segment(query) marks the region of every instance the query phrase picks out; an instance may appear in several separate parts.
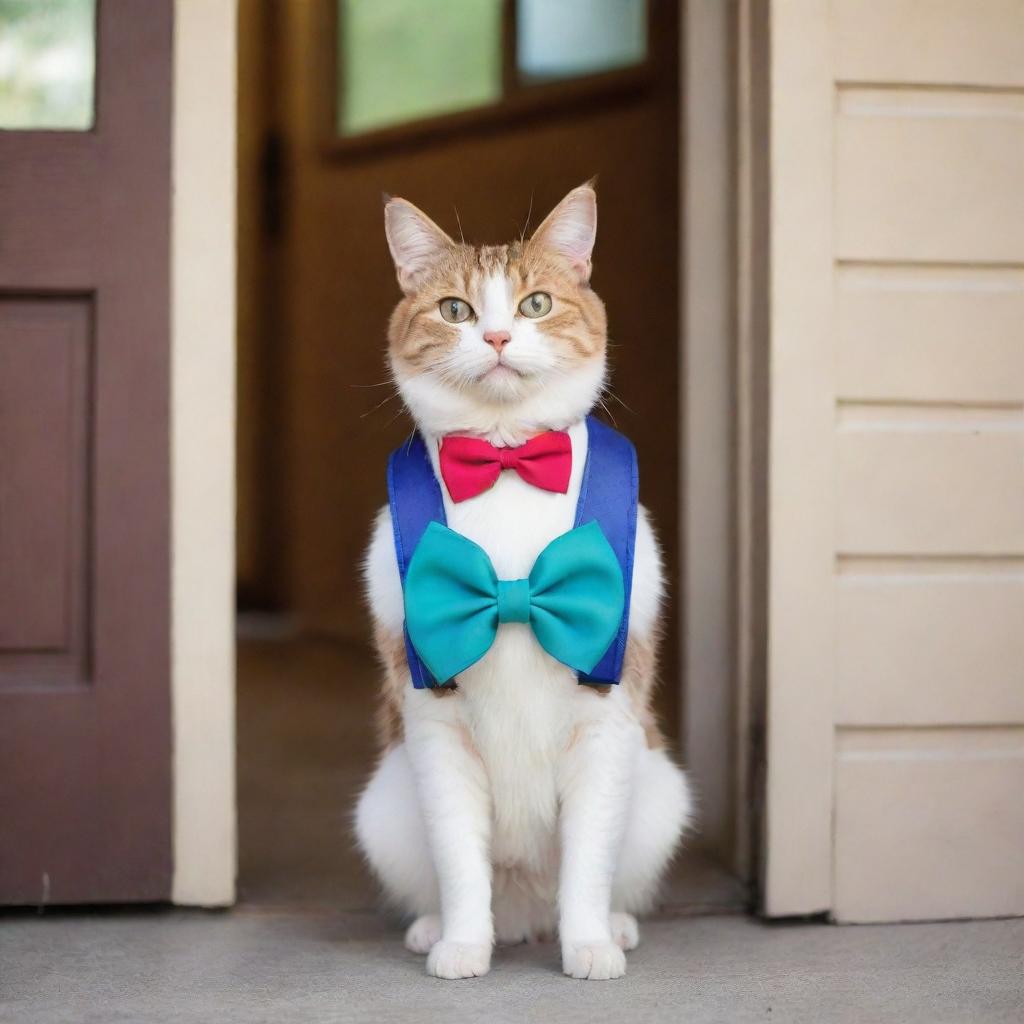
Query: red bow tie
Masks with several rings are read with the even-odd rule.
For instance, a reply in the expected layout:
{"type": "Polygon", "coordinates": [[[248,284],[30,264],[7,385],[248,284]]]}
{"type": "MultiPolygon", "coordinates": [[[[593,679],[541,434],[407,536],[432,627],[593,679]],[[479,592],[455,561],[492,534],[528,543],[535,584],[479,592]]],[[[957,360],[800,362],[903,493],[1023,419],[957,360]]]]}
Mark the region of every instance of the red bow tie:
{"type": "Polygon", "coordinates": [[[537,488],[565,494],[568,489],[572,463],[572,448],[569,433],[551,431],[536,436],[521,446],[513,448],[498,448],[481,439],[457,436],[444,437],[440,450],[440,467],[442,476],[453,501],[460,502],[478,495],[493,485],[503,469],[514,469],[523,480],[537,488]]]}

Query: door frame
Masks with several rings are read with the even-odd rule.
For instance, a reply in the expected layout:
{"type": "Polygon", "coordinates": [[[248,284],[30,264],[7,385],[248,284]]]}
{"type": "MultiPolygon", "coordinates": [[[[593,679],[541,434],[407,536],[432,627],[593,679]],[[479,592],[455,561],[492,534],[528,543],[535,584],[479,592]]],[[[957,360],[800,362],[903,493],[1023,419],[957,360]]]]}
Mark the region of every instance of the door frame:
{"type": "MultiPolygon", "coordinates": [[[[763,785],[764,688],[766,668],[767,183],[766,123],[767,21],[763,0],[682,0],[681,35],[681,230],[680,443],[681,633],[683,640],[680,731],[700,794],[702,846],[746,882],[755,880],[760,858],[759,822],[763,785]]],[[[233,903],[237,857],[234,628],[236,79],[238,37],[236,0],[176,0],[173,143],[172,312],[173,576],[172,689],[174,746],[174,903],[210,906],[233,903]]]]}
{"type": "Polygon", "coordinates": [[[700,831],[694,841],[743,881],[757,887],[763,855],[760,831],[764,792],[765,694],[767,671],[768,260],[767,5],[763,0],[684,0],[682,27],[681,225],[681,489],[680,516],[682,577],[682,719],[680,733],[699,799],[700,831]]]}
{"type": "Polygon", "coordinates": [[[215,906],[234,903],[237,854],[235,767],[234,565],[235,556],[235,290],[237,1],[231,0],[175,0],[172,144],[172,290],[171,294],[172,572],[173,902],[180,904],[215,906]]]}

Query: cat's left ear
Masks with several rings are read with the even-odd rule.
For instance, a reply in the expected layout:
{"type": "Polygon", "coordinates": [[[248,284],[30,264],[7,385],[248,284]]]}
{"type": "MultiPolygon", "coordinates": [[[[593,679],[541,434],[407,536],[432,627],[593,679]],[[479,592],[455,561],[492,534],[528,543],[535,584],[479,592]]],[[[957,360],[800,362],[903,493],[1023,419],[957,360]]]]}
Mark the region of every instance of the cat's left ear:
{"type": "Polygon", "coordinates": [[[588,281],[591,273],[591,257],[596,238],[597,216],[596,192],[591,181],[570,191],[540,225],[531,238],[532,242],[559,254],[569,260],[581,281],[588,281]]]}
{"type": "Polygon", "coordinates": [[[385,205],[385,231],[400,286],[407,295],[414,292],[421,281],[425,272],[448,250],[455,246],[454,241],[423,212],[404,199],[387,197],[385,205]]]}

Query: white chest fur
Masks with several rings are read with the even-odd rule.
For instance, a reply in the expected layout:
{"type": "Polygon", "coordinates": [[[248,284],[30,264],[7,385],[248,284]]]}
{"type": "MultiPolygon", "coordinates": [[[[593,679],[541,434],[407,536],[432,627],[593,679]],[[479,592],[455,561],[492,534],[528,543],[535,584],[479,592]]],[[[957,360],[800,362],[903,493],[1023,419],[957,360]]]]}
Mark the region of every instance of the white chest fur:
{"type": "MultiPolygon", "coordinates": [[[[514,471],[504,470],[492,487],[473,498],[459,503],[453,502],[442,484],[446,517],[450,528],[479,544],[489,556],[500,579],[513,579],[526,577],[537,557],[547,544],[573,527],[587,451],[588,438],[586,425],[581,420],[568,430],[572,446],[572,468],[568,492],[564,494],[548,491],[529,485],[514,471]]],[[[427,445],[438,477],[438,442],[430,438],[427,445]]]]}
{"type": "MultiPolygon", "coordinates": [[[[572,671],[543,652],[527,624],[504,624],[488,654],[459,677],[463,719],[486,766],[491,785],[494,821],[493,852],[496,862],[531,860],[549,855],[547,838],[553,839],[557,810],[556,769],[559,751],[565,748],[579,712],[578,684],[572,671]]],[[[526,578],[539,554],[551,541],[573,528],[587,450],[587,428],[581,421],[569,429],[572,446],[572,470],[567,494],[546,491],[527,484],[513,471],[503,471],[492,488],[467,501],[454,503],[444,491],[445,509],[449,527],[480,545],[488,553],[499,579],[526,578]]],[[[428,445],[437,471],[437,442],[428,445]]]]}

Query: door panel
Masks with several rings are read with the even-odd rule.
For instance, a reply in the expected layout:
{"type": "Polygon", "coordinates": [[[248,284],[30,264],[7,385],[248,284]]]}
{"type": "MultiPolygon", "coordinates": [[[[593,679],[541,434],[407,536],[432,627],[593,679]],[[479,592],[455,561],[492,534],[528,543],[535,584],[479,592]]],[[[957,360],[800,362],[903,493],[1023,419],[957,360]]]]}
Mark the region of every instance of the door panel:
{"type": "Polygon", "coordinates": [[[999,92],[948,89],[907,92],[892,88],[844,87],[840,89],[836,129],[836,254],[847,259],[1014,263],[1024,258],[1024,191],[1020,187],[1020,169],[1024,164],[1024,97],[1015,91],[999,92]]]}
{"type": "Polygon", "coordinates": [[[1024,554],[1024,428],[1020,413],[976,411],[969,417],[953,406],[936,415],[914,411],[903,416],[888,410],[859,411],[850,428],[841,423],[837,441],[838,493],[837,546],[842,554],[975,555],[1024,554]]]}
{"type": "Polygon", "coordinates": [[[1014,723],[1024,721],[1024,628],[1024,558],[993,566],[982,560],[953,561],[925,572],[911,559],[856,560],[851,563],[840,562],[837,590],[837,722],[846,725],[941,725],[1014,723]]]}
{"type": "Polygon", "coordinates": [[[1015,29],[1020,16],[1020,0],[944,0],[935,14],[924,14],[929,9],[917,0],[887,0],[883,3],[866,3],[862,0],[834,0],[835,31],[833,36],[837,79],[847,81],[869,81],[906,84],[967,83],[993,86],[1019,86],[1024,61],[1024,35],[1015,29]]]}
{"type": "Polygon", "coordinates": [[[962,401],[1016,404],[1024,386],[1024,347],[1020,340],[1020,326],[1024,321],[1024,272],[1021,268],[892,266],[868,268],[854,264],[838,267],[836,286],[837,354],[837,387],[840,397],[850,400],[913,400],[917,402],[940,402],[955,397],[962,401]]]}
{"type": "Polygon", "coordinates": [[[1024,914],[1024,875],[1020,868],[1020,841],[1024,831],[1024,729],[941,730],[919,729],[897,732],[841,731],[838,736],[836,782],[835,917],[840,920],[867,921],[992,916],[1024,914]]]}
{"type": "Polygon", "coordinates": [[[85,625],[88,615],[86,507],[90,438],[92,318],[90,300],[0,300],[0,471],[0,640],[0,686],[82,682],[85,677],[85,625]]]}
{"type": "Polygon", "coordinates": [[[142,6],[123,0],[99,3],[96,127],[88,132],[0,132],[0,565],[0,903],[50,903],[158,900],[170,895],[169,556],[169,438],[168,434],[170,125],[172,4],[167,0],[142,6]]]}

